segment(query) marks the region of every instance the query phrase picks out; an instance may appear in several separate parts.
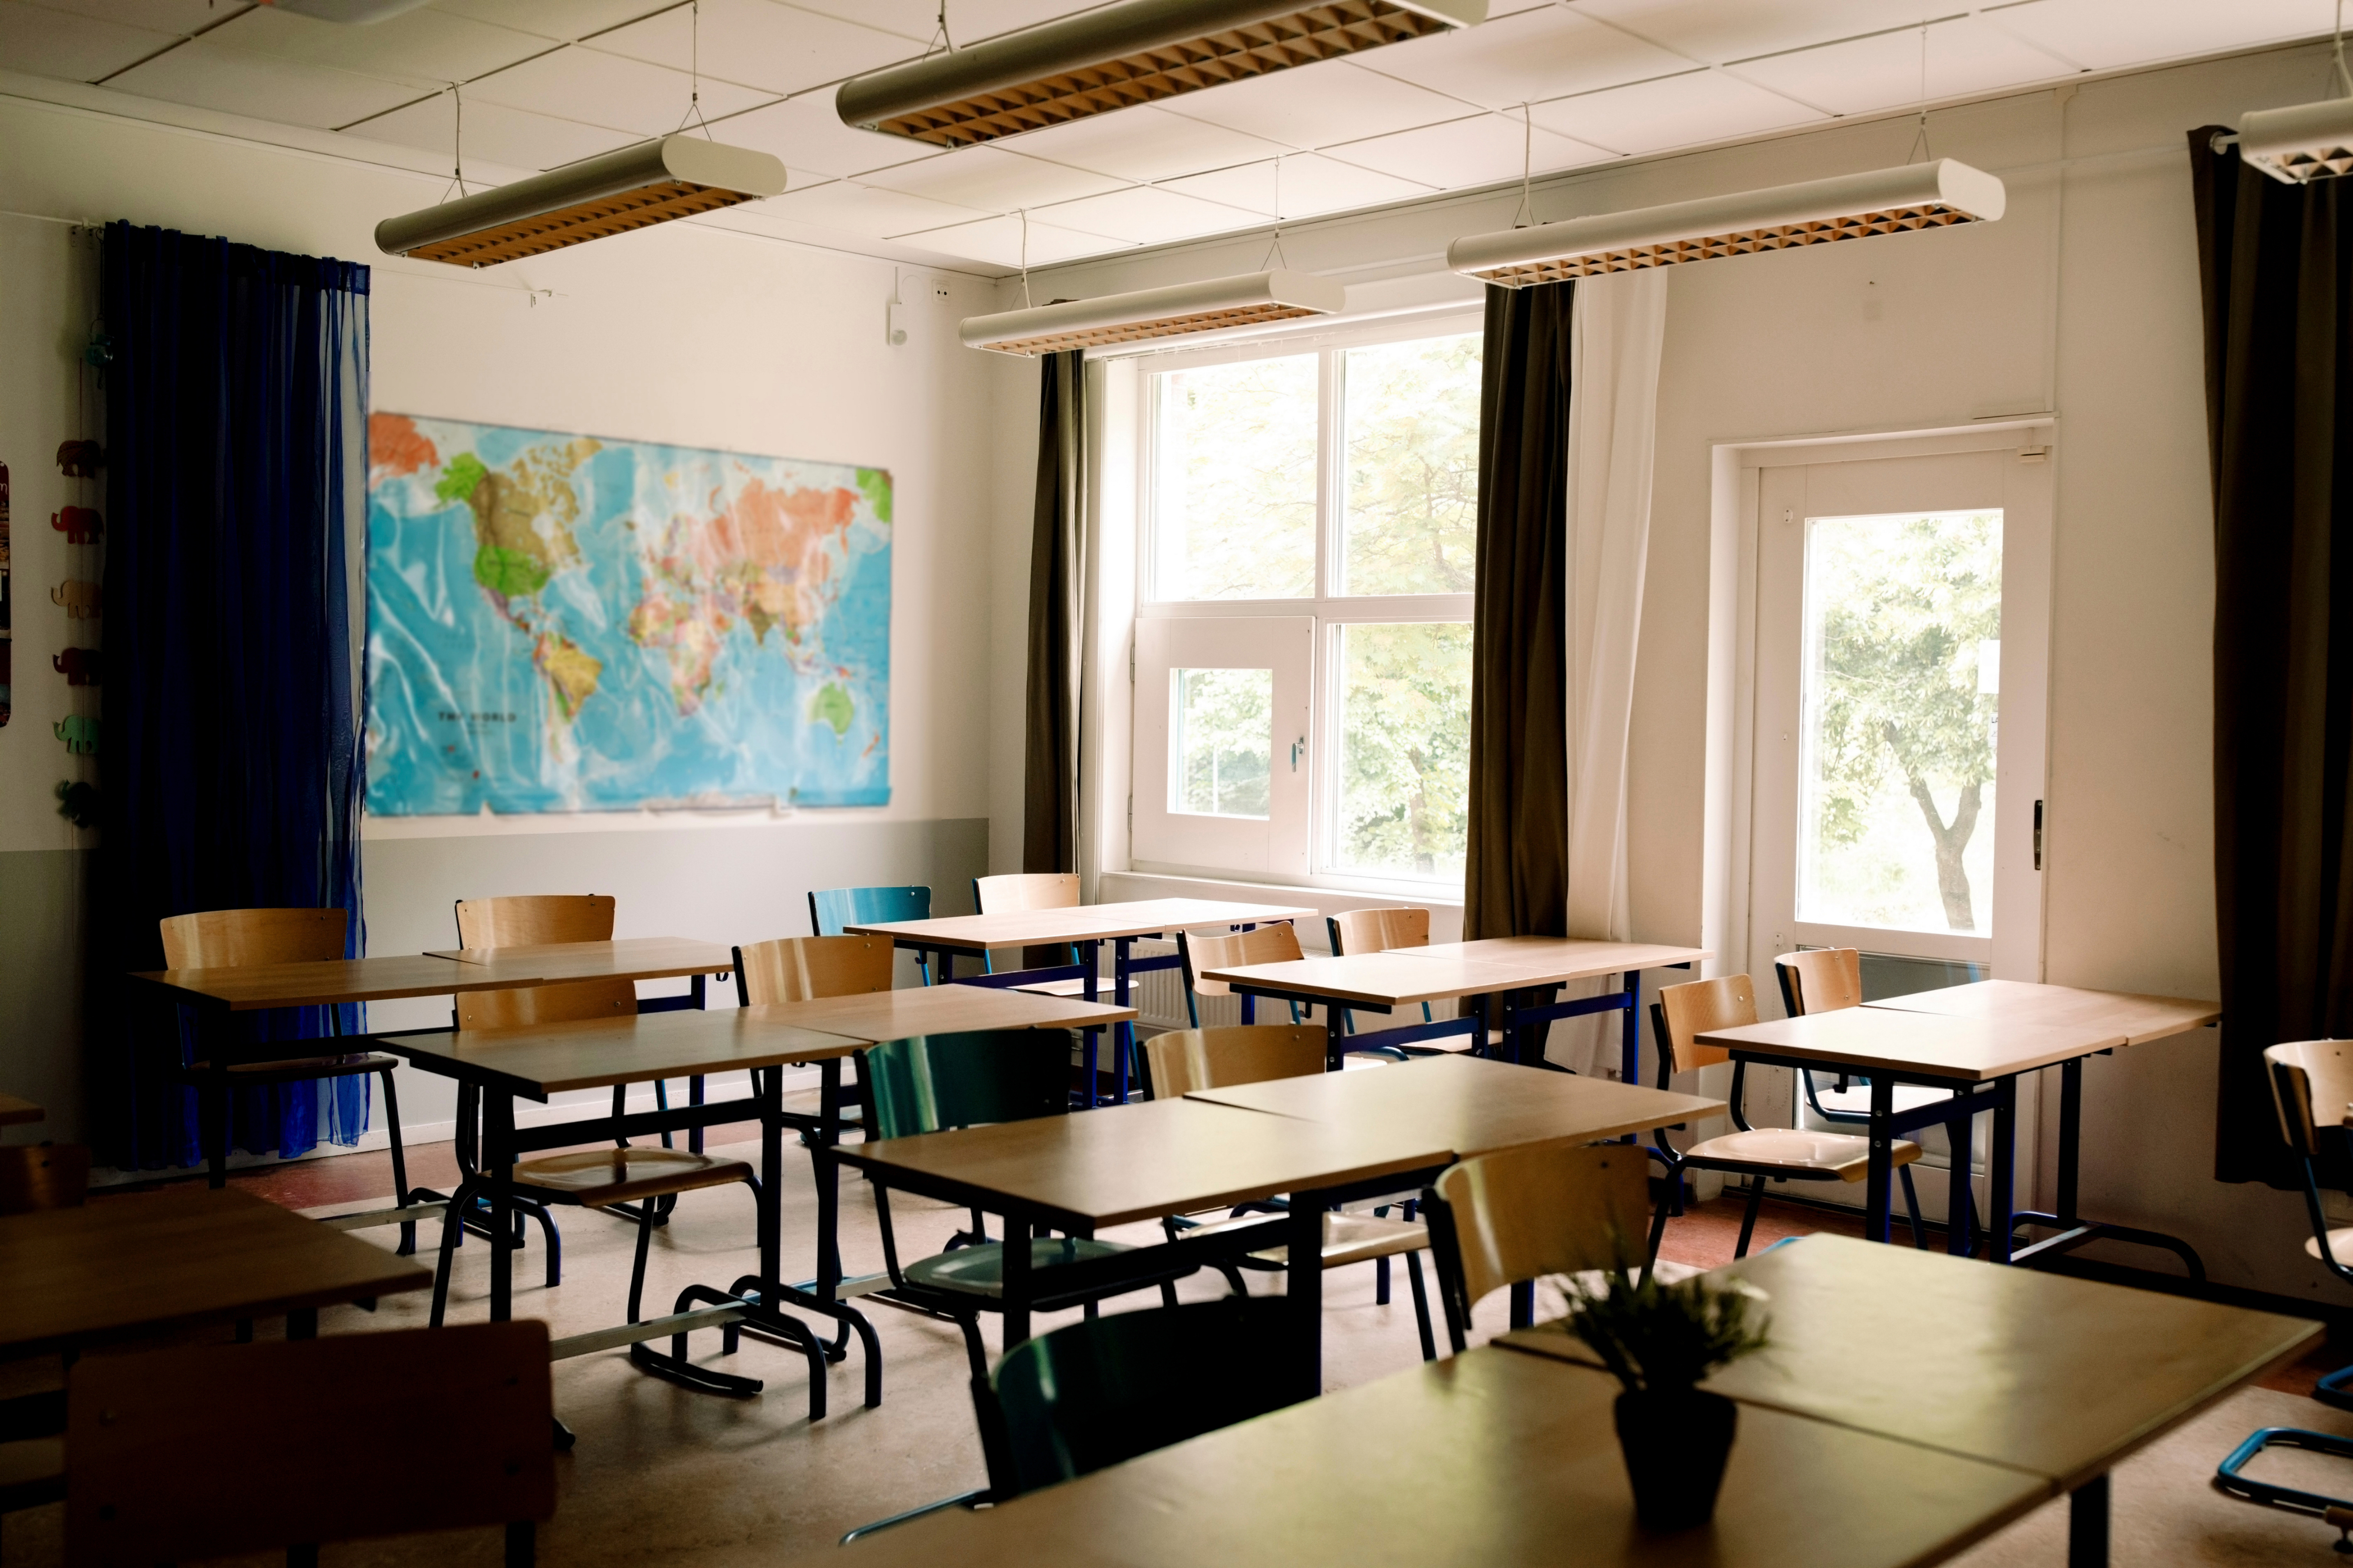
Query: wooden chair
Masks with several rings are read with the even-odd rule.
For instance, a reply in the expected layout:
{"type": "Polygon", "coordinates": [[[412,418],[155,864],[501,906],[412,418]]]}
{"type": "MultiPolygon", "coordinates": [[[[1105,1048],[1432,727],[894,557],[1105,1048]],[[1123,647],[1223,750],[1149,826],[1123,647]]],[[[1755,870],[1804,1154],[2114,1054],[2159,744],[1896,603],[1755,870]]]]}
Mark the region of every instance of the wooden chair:
{"type": "MultiPolygon", "coordinates": [[[[345,957],[349,914],[342,909],[262,908],[203,911],[166,917],[158,921],[167,969],[215,968],[341,960],[345,957]]],[[[231,1087],[259,1087],[364,1075],[379,1076],[394,1177],[395,1206],[405,1207],[433,1195],[408,1188],[395,1075],[402,1058],[384,1053],[359,1052],[231,1062],[227,1075],[231,1087]]],[[[198,1096],[200,1133],[215,1184],[224,1177],[232,1132],[230,1102],[206,1061],[194,1061],[174,1075],[198,1096]]],[[[400,1254],[415,1252],[415,1223],[401,1225],[400,1254]]],[[[340,1006],[323,1009],[332,1036],[342,1034],[340,1006]]]]}
{"type": "Polygon", "coordinates": [[[1520,1148],[1464,1161],[1450,1167],[1424,1194],[1439,1289],[1453,1352],[1463,1352],[1475,1305],[1496,1289],[1523,1285],[1549,1275],[1636,1267],[1643,1258],[1641,1237],[1651,1211],[1645,1152],[1630,1144],[1613,1143],[1581,1146],[1546,1145],[1520,1148]]]}
{"type": "MultiPolygon", "coordinates": [[[[1330,950],[1335,956],[1430,946],[1430,910],[1416,907],[1396,907],[1346,911],[1325,919],[1330,950]]],[[[1475,1037],[1459,1035],[1393,1047],[1408,1056],[1430,1056],[1478,1051],[1480,1043],[1475,1037]]],[[[1344,1007],[1339,1010],[1345,1030],[1354,1032],[1353,1012],[1344,1007]]],[[[1502,1031],[1489,1030],[1485,1043],[1491,1047],[1501,1044],[1502,1031]]],[[[1425,1023],[1432,1019],[1430,1003],[1420,1005],[1425,1023]]]]}
{"type": "MultiPolygon", "coordinates": [[[[1675,1152],[1664,1128],[1655,1130],[1651,1153],[1666,1166],[1670,1180],[1679,1184],[1683,1170],[1708,1170],[1751,1178],[1735,1257],[1746,1257],[1767,1180],[1860,1182],[1868,1174],[1870,1152],[1868,1137],[1792,1129],[1754,1129],[1746,1121],[1744,1102],[1746,1062],[1735,1062],[1729,1112],[1737,1131],[1675,1152]]],[[[1698,1033],[1757,1022],[1751,977],[1741,973],[1662,988],[1651,1010],[1659,1061],[1658,1088],[1666,1089],[1670,1075],[1730,1060],[1728,1051],[1696,1041],[1698,1033]]],[[[1915,1195],[1907,1178],[1905,1190],[1915,1247],[1926,1245],[1915,1195]]],[[[1895,1140],[1890,1158],[1899,1169],[1920,1158],[1916,1142],[1895,1140]]],[[[1672,1204],[1660,1205],[1649,1246],[1654,1257],[1672,1204]]]]}
{"type": "MultiPolygon", "coordinates": [[[[847,925],[926,920],[932,916],[932,889],[926,886],[874,887],[811,890],[807,895],[813,935],[836,936],[845,934],[847,925]]],[[[917,955],[922,984],[930,984],[927,955],[917,955]]]]}
{"type": "MultiPolygon", "coordinates": [[[[65,1498],[66,1462],[63,1431],[67,1401],[61,1389],[0,1399],[0,1515],[48,1504],[65,1498]]],[[[0,1217],[57,1208],[80,1207],[86,1195],[90,1155],[87,1146],[44,1144],[0,1146],[0,1217]]]]}
{"type": "MultiPolygon", "coordinates": [[[[1317,1026],[1244,1025],[1163,1033],[1145,1043],[1150,1095],[1175,1099],[1194,1090],[1319,1074],[1325,1069],[1326,1031],[1317,1026]]],[[[1412,1219],[1412,1205],[1408,1203],[1404,1218],[1389,1218],[1386,1204],[1368,1213],[1332,1212],[1324,1215],[1321,1257],[1324,1270],[1371,1260],[1377,1265],[1376,1305],[1389,1304],[1389,1258],[1405,1256],[1424,1360],[1435,1360],[1436,1350],[1419,1254],[1430,1244],[1428,1229],[1412,1219]]],[[[1286,1203],[1241,1205],[1226,1219],[1202,1223],[1177,1215],[1163,1219],[1171,1240],[1181,1234],[1200,1237],[1256,1223],[1250,1211],[1285,1212],[1286,1203]]],[[[1289,1268],[1288,1247],[1280,1246],[1250,1254],[1238,1266],[1271,1271],[1289,1268]]],[[[1248,1294],[1240,1275],[1229,1268],[1226,1275],[1237,1296],[1248,1294]]]]}
{"type": "Polygon", "coordinates": [[[440,1330],[371,1332],[236,1346],[204,1346],[81,1360],[71,1373],[68,1437],[67,1557],[79,1568],[134,1568],[283,1548],[291,1565],[315,1564],[320,1542],[480,1526],[504,1526],[508,1568],[533,1562],[536,1522],[554,1514],[549,1339],[544,1322],[527,1320],[440,1330]],[[223,1411],[266,1412],[266,1418],[240,1423],[234,1441],[221,1441],[223,1411]]]}
{"type": "Polygon", "coordinates": [[[733,949],[738,1003],[744,1006],[883,992],[892,988],[894,950],[892,942],[884,938],[837,935],[779,939],[733,949]]]}
{"type": "MultiPolygon", "coordinates": [[[[1176,939],[1185,983],[1189,1022],[1195,1029],[1200,1027],[1198,998],[1234,994],[1228,984],[1200,977],[1208,969],[1297,960],[1303,956],[1294,927],[1286,921],[1229,933],[1176,932],[1176,939]]],[[[1256,997],[1246,994],[1240,997],[1241,1023],[1254,1024],[1256,997]]],[[[1300,1022],[1298,1005],[1290,1004],[1291,1022],[1300,1022]]]]}
{"type": "MultiPolygon", "coordinates": [[[[984,877],[972,879],[976,910],[982,914],[1074,908],[1081,904],[1080,879],[1073,873],[1019,873],[984,877]]],[[[1021,962],[1024,968],[1047,968],[1077,964],[1077,950],[1067,944],[1046,944],[1024,948],[1021,962]]],[[[1016,987],[1038,994],[1082,995],[1085,983],[1082,976],[1043,981],[1016,987]]],[[[994,973],[995,953],[984,952],[984,973],[994,973]]]]}

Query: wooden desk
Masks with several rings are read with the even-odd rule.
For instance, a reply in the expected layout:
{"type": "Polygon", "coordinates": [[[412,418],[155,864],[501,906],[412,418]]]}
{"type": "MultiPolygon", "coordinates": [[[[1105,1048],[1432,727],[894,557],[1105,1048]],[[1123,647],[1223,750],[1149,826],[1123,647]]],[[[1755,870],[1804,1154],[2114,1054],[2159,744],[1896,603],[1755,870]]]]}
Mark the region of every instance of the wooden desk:
{"type": "Polygon", "coordinates": [[[98,1198],[79,1208],[46,1210],[0,1219],[0,1358],[50,1352],[142,1333],[286,1313],[300,1326],[317,1308],[427,1288],[433,1275],[416,1262],[303,1218],[244,1192],[204,1190],[98,1198]]]}
{"type": "MultiPolygon", "coordinates": [[[[1304,1394],[1320,1390],[1322,1211],[1333,1204],[1413,1186],[1451,1161],[1444,1146],[1379,1128],[1353,1128],[1282,1117],[1180,1098],[845,1146],[837,1157],[865,1170],[872,1182],[1004,1215],[1008,1237],[1039,1225],[1084,1235],[1103,1226],[1291,1194],[1291,1212],[1259,1226],[1165,1243],[1109,1258],[1056,1268],[1055,1280],[1069,1287],[1138,1277],[1171,1253],[1205,1258],[1238,1256],[1281,1242],[1291,1247],[1286,1289],[1304,1394]]],[[[1027,1338],[1031,1281],[1027,1248],[1004,1248],[1005,1338],[1008,1345],[1027,1338]]]]}
{"type": "Polygon", "coordinates": [[[0,1126],[32,1123],[43,1121],[46,1115],[44,1108],[31,1101],[0,1092],[0,1126]]]}
{"type": "Polygon", "coordinates": [[[425,955],[465,963],[501,988],[592,980],[642,981],[686,977],[696,979],[733,970],[733,952],[728,946],[677,938],[658,937],[600,942],[522,945],[498,948],[433,950],[425,955]]]}
{"type": "Polygon", "coordinates": [[[1617,1384],[1600,1372],[1483,1348],[1228,1427],[984,1511],[937,1513],[808,1559],[844,1562],[851,1568],[1028,1568],[1029,1564],[1118,1562],[1124,1568],[1288,1568],[1299,1563],[1362,1564],[1366,1568],[1909,1568],[1947,1559],[2047,1500],[2050,1485],[2036,1476],[1763,1407],[1745,1407],[1712,1525],[1662,1537],[1640,1530],[1611,1420],[1617,1384]],[[1399,1479],[1399,1443],[1411,1445],[1412,1479],[1399,1479]]]}
{"type": "Polygon", "coordinates": [[[751,1012],[866,1042],[877,1042],[935,1033],[1031,1027],[1096,1028],[1136,1019],[1134,1007],[1002,989],[962,986],[906,988],[861,994],[766,1005],[751,1012]]]}
{"type": "MultiPolygon", "coordinates": [[[[2079,1511],[2096,1515],[2105,1538],[2105,1474],[2115,1464],[2316,1341],[2319,1323],[2021,1269],[1980,1268],[1963,1259],[1818,1234],[1720,1269],[1768,1292],[1773,1351],[1726,1368],[1706,1385],[1741,1400],[2030,1472],[2076,1496],[2079,1511]]],[[[1591,1352],[1556,1324],[1511,1333],[1502,1344],[1590,1364],[1591,1352]]]]}
{"type": "Polygon", "coordinates": [[[170,1000],[210,1012],[234,1012],[357,1003],[506,988],[543,983],[538,974],[493,974],[482,967],[430,953],[295,963],[132,973],[129,977],[164,991],[170,1000]]]}

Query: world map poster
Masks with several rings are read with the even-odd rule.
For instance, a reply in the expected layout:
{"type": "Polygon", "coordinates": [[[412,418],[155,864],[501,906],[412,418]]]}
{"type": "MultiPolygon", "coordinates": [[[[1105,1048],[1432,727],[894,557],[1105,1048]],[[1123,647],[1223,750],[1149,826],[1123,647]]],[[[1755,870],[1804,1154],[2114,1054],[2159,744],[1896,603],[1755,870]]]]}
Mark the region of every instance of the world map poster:
{"type": "Polygon", "coordinates": [[[883,470],[376,413],[370,418],[367,810],[386,816],[596,810],[739,805],[866,805],[888,802],[892,483],[883,470]]]}

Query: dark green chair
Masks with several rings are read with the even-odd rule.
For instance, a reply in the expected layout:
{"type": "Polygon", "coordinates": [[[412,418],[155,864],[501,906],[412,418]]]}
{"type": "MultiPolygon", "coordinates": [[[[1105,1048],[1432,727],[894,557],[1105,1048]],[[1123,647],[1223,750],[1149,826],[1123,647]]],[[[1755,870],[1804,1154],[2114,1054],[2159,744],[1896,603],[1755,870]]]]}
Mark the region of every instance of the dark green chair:
{"type": "MultiPolygon", "coordinates": [[[[870,1139],[887,1139],[1068,1113],[1071,1068],[1070,1037],[1060,1029],[984,1031],[917,1037],[878,1044],[860,1055],[870,1139]]],[[[931,1257],[902,1265],[896,1244],[885,1179],[871,1178],[890,1287],[881,1299],[956,1322],[963,1331],[976,1382],[987,1378],[987,1354],[977,1326],[981,1313],[1002,1310],[1002,1242],[981,1237],[931,1257]]],[[[1051,1311],[1083,1307],[1092,1316],[1100,1300],[1157,1284],[1166,1303],[1174,1305],[1173,1280],[1197,1271],[1198,1263],[1172,1263],[1148,1276],[1091,1290],[1057,1293],[1051,1278],[1055,1267],[1134,1250],[1126,1245],[1082,1237],[1039,1237],[1030,1239],[1034,1311],[1051,1311]]]]}

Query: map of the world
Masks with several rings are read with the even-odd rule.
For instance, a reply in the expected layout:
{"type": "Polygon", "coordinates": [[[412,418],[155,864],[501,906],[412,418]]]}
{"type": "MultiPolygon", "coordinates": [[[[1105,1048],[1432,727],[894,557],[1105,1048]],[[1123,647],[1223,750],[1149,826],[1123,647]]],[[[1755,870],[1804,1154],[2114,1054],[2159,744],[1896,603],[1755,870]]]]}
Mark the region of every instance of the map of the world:
{"type": "Polygon", "coordinates": [[[380,414],[370,417],[368,810],[390,816],[744,805],[865,805],[887,802],[892,488],[888,473],[876,469],[380,414]]]}

